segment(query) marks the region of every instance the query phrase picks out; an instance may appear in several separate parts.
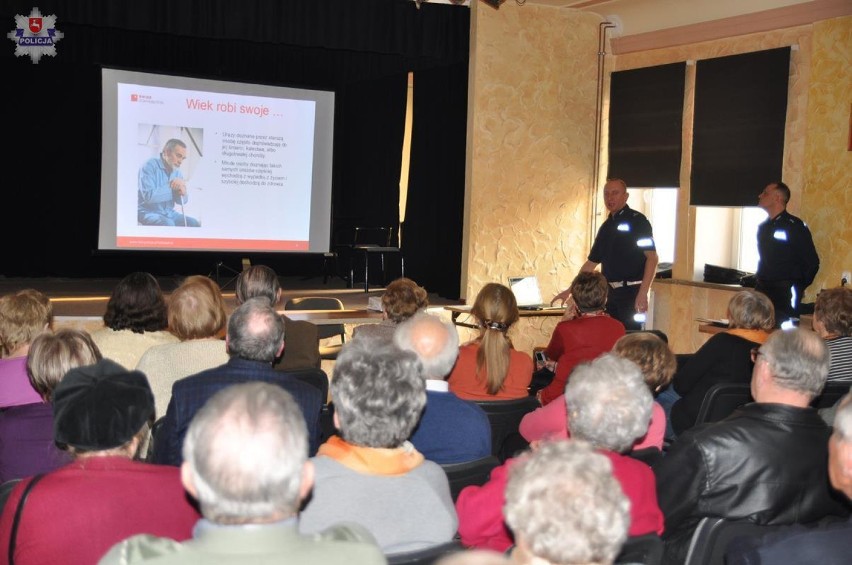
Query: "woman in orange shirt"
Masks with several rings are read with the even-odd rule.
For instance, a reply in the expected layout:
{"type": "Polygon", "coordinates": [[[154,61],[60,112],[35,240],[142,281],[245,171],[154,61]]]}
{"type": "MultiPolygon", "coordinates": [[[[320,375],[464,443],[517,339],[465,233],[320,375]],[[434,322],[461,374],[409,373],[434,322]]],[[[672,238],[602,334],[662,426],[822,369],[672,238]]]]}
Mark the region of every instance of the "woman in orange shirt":
{"type": "Polygon", "coordinates": [[[480,334],[476,339],[460,347],[458,359],[448,379],[450,390],[461,398],[469,400],[510,400],[527,396],[533,370],[533,362],[530,356],[513,348],[507,333],[510,328],[519,318],[519,312],[514,295],[508,287],[498,283],[489,283],[481,289],[470,312],[478,322],[480,334]]]}

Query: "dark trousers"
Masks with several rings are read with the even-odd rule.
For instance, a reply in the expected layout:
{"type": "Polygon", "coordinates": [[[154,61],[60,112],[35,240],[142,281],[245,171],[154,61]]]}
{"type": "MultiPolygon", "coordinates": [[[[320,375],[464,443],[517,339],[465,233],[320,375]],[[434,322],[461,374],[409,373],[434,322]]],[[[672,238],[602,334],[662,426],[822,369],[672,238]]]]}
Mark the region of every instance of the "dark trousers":
{"type": "Polygon", "coordinates": [[[775,313],[775,323],[776,327],[780,327],[781,323],[792,318],[798,319],[803,289],[799,283],[793,280],[773,281],[767,281],[758,279],[755,286],[755,290],[763,293],[769,298],[773,305],[775,313]]]}
{"type": "Polygon", "coordinates": [[[610,288],[608,295],[606,307],[606,312],[612,317],[622,322],[627,330],[641,330],[643,324],[634,320],[635,311],[635,302],[640,286],[636,285],[619,287],[620,288],[610,288]]]}

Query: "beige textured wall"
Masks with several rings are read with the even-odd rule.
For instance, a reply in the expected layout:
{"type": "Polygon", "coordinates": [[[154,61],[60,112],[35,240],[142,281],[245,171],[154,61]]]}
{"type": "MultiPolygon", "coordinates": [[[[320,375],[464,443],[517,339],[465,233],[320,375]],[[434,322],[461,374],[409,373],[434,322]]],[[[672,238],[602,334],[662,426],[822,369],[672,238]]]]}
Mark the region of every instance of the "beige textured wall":
{"type": "MultiPolygon", "coordinates": [[[[508,276],[520,274],[537,274],[545,301],[567,286],[584,261],[589,247],[590,188],[595,155],[594,151],[599,15],[526,4],[520,7],[508,1],[497,11],[479,3],[473,4],[473,31],[472,35],[468,197],[465,260],[466,283],[463,291],[470,304],[483,284],[494,281],[505,284],[508,276]]],[[[530,351],[534,345],[546,344],[557,319],[526,318],[509,332],[517,349],[530,351]]]]}
{"type": "Polygon", "coordinates": [[[810,225],[821,260],[820,270],[809,294],[814,295],[819,289],[839,286],[842,271],[852,271],[852,153],[849,149],[852,105],[852,16],[815,23],[813,31],[813,55],[808,92],[806,140],[804,146],[804,189],[802,216],[810,225]]]}

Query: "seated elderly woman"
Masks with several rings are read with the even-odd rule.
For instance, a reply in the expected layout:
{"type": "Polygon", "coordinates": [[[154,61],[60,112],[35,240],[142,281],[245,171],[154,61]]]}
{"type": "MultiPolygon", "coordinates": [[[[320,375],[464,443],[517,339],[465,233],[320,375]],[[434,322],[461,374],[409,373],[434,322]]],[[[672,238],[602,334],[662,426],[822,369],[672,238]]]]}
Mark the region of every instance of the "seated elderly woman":
{"type": "Polygon", "coordinates": [[[694,426],[705,395],[717,383],[751,383],[753,364],[750,351],[766,342],[775,325],[773,305],[767,296],[762,293],[749,289],[735,293],[729,302],[727,312],[729,329],[714,335],[692,355],[674,375],[671,386],[657,396],[657,400],[668,413],[667,437],[671,439],[694,426]]]}
{"type": "MultiPolygon", "coordinates": [[[[641,370],[646,384],[654,396],[670,383],[676,368],[676,357],[666,342],[651,332],[633,332],[625,335],[618,340],[613,348],[613,353],[637,364],[641,370]]],[[[526,441],[531,442],[546,439],[564,439],[570,436],[570,431],[567,426],[567,411],[564,394],[555,401],[531,412],[522,417],[519,431],[526,441]]],[[[666,425],[665,410],[655,401],[652,406],[652,414],[648,432],[634,443],[632,450],[651,448],[662,450],[666,425]]]]}
{"type": "Polygon", "coordinates": [[[548,443],[522,460],[512,469],[506,490],[505,519],[515,534],[515,546],[512,552],[512,562],[521,565],[609,565],[613,563],[628,535],[630,501],[622,492],[612,471],[612,463],[604,456],[594,452],[591,446],[582,441],[548,443]]]}
{"type": "Polygon", "coordinates": [[[305,534],[318,532],[338,522],[355,522],[368,529],[386,554],[415,550],[449,542],[455,536],[457,521],[446,474],[438,464],[427,460],[407,440],[417,423],[426,402],[425,382],[421,376],[422,366],[415,353],[401,350],[392,345],[365,340],[353,340],[345,345],[336,361],[331,386],[331,395],[334,406],[334,422],[340,434],[329,439],[312,459],[316,473],[312,497],[300,515],[300,531],[305,534]]]}
{"type": "Polygon", "coordinates": [[[53,318],[52,304],[47,296],[35,289],[25,289],[0,297],[0,383],[0,409],[8,407],[42,402],[42,398],[31,385],[26,370],[26,363],[30,344],[40,334],[51,329],[53,318]]]}
{"type": "Polygon", "coordinates": [[[591,360],[603,353],[610,351],[618,339],[625,334],[625,327],[621,322],[609,316],[605,310],[609,288],[606,278],[599,272],[581,272],[575,278],[570,287],[570,298],[566,305],[566,311],[561,321],[556,325],[548,345],[544,352],[547,359],[555,363],[555,374],[551,382],[538,392],[538,397],[543,405],[547,405],[562,395],[571,372],[578,363],[591,360]]]}
{"type": "MultiPolygon", "coordinates": [[[[611,462],[613,473],[630,502],[630,520],[629,535],[634,536],[663,532],[664,518],[657,502],[655,478],[651,469],[647,464],[622,454],[631,449],[636,439],[647,433],[653,399],[639,368],[635,363],[612,354],[605,354],[592,361],[579,364],[573,372],[564,393],[572,439],[579,439],[590,443],[611,462]]],[[[525,456],[521,455],[506,462],[492,471],[489,481],[483,485],[465,487],[458,496],[456,506],[459,519],[459,534],[465,546],[504,551],[513,544],[512,535],[503,520],[503,510],[507,480],[513,466],[525,456]]]]}
{"type": "Polygon", "coordinates": [[[388,284],[382,296],[382,310],[383,318],[382,322],[375,324],[363,324],[355,327],[353,331],[353,338],[365,337],[382,339],[388,341],[392,339],[394,331],[399,324],[409,319],[416,313],[428,307],[428,293],[424,288],[418,285],[411,279],[403,277],[395,280],[388,284]]]}
{"type": "Polygon", "coordinates": [[[71,461],[69,454],[57,448],[54,441],[53,392],[67,372],[73,368],[93,364],[101,359],[100,352],[87,332],[78,329],[62,328],[53,333],[45,331],[31,342],[27,359],[27,372],[33,388],[39,393],[43,402],[10,407],[0,412],[0,482],[22,478],[53,470],[71,461]]]}
{"type": "Polygon", "coordinates": [[[178,468],[148,464],[132,460],[148,430],[148,425],[154,413],[153,396],[145,376],[137,371],[129,372],[111,360],[103,359],[95,364],[74,368],[63,377],[53,394],[55,441],[66,449],[74,459],[71,463],[51,472],[20,481],[12,491],[0,520],[0,555],[14,554],[16,563],[96,563],[112,545],[134,534],[145,533],[179,540],[188,539],[200,515],[187,499],[182,485],[178,468]],[[15,538],[11,536],[16,509],[23,507],[15,538]]]}
{"type": "Polygon", "coordinates": [[[168,330],[179,339],[178,343],[156,345],[148,349],[142,356],[136,368],[147,376],[154,395],[157,416],[165,415],[171,396],[172,386],[177,380],[226,363],[230,360],[223,340],[227,319],[227,312],[219,285],[207,276],[195,275],[186,278],[170,296],[168,302],[168,330]]]}
{"type": "Polygon", "coordinates": [[[829,350],[830,362],[828,381],[845,382],[852,384],[852,287],[839,287],[820,291],[816,298],[812,329],[824,339],[829,350]]]}

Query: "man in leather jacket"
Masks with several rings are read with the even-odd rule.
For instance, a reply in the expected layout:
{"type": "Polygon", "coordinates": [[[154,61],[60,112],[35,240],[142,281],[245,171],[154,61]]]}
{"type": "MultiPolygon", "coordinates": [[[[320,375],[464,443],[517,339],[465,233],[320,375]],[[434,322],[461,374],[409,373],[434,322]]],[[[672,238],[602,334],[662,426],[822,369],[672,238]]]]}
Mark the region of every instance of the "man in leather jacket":
{"type": "Polygon", "coordinates": [[[735,520],[746,519],[762,524],[786,524],[814,522],[828,515],[849,515],[845,498],[829,485],[827,470],[829,429],[809,403],[820,393],[826,380],[829,358],[826,346],[816,334],[806,330],[775,331],[753,355],[755,359],[751,388],[755,402],[740,408],[725,420],[691,429],[677,439],[655,469],[659,502],[665,516],[665,563],[683,563],[691,536],[698,522],[706,515],[735,520]]]}

